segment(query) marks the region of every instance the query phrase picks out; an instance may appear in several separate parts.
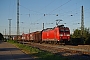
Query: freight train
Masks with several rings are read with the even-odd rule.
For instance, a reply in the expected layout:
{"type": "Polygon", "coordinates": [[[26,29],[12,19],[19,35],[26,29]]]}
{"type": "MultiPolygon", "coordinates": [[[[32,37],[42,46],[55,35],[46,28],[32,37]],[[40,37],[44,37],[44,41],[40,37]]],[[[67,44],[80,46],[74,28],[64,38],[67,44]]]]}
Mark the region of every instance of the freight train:
{"type": "MultiPolygon", "coordinates": [[[[38,31],[26,34],[24,32],[21,37],[20,35],[18,38],[18,40],[21,40],[33,42],[41,43],[45,42],[50,43],[65,43],[65,44],[69,42],[70,40],[70,32],[69,28],[64,26],[65,25],[59,25],[53,28],[48,28],[41,31],[38,31]]],[[[14,41],[16,38],[15,36],[14,41]]]]}

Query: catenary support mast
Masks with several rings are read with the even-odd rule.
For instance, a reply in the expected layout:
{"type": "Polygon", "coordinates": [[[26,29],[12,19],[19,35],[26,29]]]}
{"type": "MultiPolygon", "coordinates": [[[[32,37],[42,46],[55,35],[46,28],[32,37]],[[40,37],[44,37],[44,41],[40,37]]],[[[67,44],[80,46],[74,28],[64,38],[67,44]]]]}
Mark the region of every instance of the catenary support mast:
{"type": "Polygon", "coordinates": [[[82,5],[81,12],[81,34],[83,37],[84,27],[84,14],[83,7],[82,5]]]}
{"type": "Polygon", "coordinates": [[[17,38],[18,36],[19,34],[20,36],[19,29],[19,0],[17,0],[17,38]]]}

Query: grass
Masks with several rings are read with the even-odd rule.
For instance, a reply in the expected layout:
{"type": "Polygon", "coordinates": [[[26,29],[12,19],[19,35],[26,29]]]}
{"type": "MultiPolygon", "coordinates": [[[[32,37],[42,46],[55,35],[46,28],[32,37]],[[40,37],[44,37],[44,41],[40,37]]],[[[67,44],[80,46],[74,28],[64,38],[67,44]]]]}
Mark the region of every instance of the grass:
{"type": "Polygon", "coordinates": [[[68,60],[70,59],[57,55],[53,54],[49,52],[40,50],[41,49],[36,48],[26,45],[21,44],[16,42],[17,41],[10,40],[6,41],[13,44],[24,52],[28,54],[33,57],[38,58],[35,60],[68,60]]]}

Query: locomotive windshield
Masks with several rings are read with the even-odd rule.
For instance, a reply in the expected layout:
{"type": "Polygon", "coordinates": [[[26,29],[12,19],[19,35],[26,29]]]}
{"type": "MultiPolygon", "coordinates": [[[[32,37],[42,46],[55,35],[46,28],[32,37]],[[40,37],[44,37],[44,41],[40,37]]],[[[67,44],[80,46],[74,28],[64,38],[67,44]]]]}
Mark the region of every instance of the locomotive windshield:
{"type": "Polygon", "coordinates": [[[64,32],[64,29],[60,29],[60,32],[64,32]]]}
{"type": "Polygon", "coordinates": [[[65,28],[60,28],[59,31],[62,32],[69,32],[69,29],[65,28]]]}
{"type": "Polygon", "coordinates": [[[69,32],[68,28],[67,30],[66,28],[65,32],[69,32]]]}

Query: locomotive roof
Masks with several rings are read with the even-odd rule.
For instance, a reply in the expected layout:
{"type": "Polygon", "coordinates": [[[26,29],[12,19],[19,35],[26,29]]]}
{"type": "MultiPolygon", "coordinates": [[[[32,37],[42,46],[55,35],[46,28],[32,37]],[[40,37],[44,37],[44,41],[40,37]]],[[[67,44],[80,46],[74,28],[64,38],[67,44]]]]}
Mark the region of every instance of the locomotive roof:
{"type": "Polygon", "coordinates": [[[64,25],[59,25],[56,27],[64,27],[64,25]]]}
{"type": "Polygon", "coordinates": [[[59,25],[56,27],[63,28],[69,28],[64,26],[64,25],[59,25]]]}
{"type": "Polygon", "coordinates": [[[54,28],[46,28],[48,29],[44,29],[43,31],[50,30],[54,28]]]}
{"type": "Polygon", "coordinates": [[[59,25],[53,28],[47,28],[41,31],[46,31],[55,29],[56,27],[63,28],[67,28],[69,27],[64,27],[64,25],[59,25]]]}

